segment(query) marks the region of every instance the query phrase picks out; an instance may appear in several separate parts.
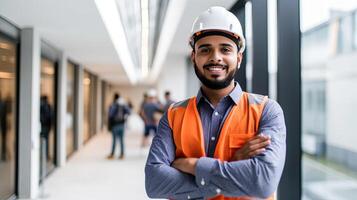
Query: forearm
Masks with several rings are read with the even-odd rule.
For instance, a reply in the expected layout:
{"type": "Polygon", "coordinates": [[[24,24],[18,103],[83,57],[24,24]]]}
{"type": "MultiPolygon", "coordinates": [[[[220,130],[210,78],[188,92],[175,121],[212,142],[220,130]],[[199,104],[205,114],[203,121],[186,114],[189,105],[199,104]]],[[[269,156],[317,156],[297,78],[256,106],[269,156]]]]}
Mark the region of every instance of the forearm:
{"type": "Polygon", "coordinates": [[[198,186],[196,185],[194,176],[181,172],[171,167],[164,164],[156,164],[154,165],[147,165],[145,169],[146,179],[146,189],[147,193],[150,198],[158,198],[181,199],[187,199],[189,196],[191,199],[198,198],[203,198],[204,196],[198,186]]]}
{"type": "Polygon", "coordinates": [[[201,188],[208,187],[216,187],[216,191],[220,191],[224,196],[246,196],[262,198],[267,198],[276,190],[282,173],[283,166],[278,166],[263,162],[256,158],[241,161],[227,162],[222,162],[216,159],[210,158],[201,158],[198,162],[196,169],[196,182],[201,188]]]}
{"type": "Polygon", "coordinates": [[[154,198],[184,199],[202,199],[206,197],[212,197],[216,195],[215,190],[210,187],[201,188],[196,185],[194,175],[192,175],[194,171],[195,164],[194,164],[197,159],[193,158],[184,158],[178,159],[173,162],[169,165],[170,161],[157,159],[156,152],[153,148],[149,154],[149,158],[145,168],[146,180],[146,190],[149,197],[154,198]]]}

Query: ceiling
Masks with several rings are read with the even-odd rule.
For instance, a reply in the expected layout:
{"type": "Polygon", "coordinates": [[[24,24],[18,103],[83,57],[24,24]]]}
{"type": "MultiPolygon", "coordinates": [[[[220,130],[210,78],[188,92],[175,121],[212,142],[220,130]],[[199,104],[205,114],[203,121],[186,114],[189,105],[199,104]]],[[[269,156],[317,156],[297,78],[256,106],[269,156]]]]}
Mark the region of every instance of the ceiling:
{"type": "MultiPolygon", "coordinates": [[[[16,25],[20,28],[33,27],[38,30],[42,38],[55,47],[66,52],[66,55],[73,61],[81,64],[88,70],[97,74],[103,79],[115,84],[129,84],[129,80],[126,75],[123,69],[119,58],[112,43],[106,28],[96,7],[94,0],[26,0],[1,0],[0,5],[0,16],[5,18],[16,25]]],[[[187,0],[182,9],[182,13],[174,15],[181,18],[178,24],[173,22],[171,26],[166,26],[166,29],[170,29],[177,30],[168,42],[164,43],[167,47],[166,55],[173,54],[178,54],[184,56],[189,55],[189,47],[187,42],[189,37],[191,26],[195,17],[201,12],[211,6],[216,5],[224,6],[229,9],[237,0],[187,0]]],[[[184,0],[170,0],[170,3],[180,1],[184,0]]]]}

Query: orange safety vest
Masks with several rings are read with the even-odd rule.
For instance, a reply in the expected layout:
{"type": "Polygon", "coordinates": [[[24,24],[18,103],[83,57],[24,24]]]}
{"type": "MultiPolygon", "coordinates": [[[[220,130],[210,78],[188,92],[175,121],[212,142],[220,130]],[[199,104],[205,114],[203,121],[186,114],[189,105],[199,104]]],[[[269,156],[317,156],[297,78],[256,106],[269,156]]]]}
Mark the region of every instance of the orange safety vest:
{"type": "MultiPolygon", "coordinates": [[[[237,149],[241,148],[248,140],[256,135],[258,131],[260,121],[264,106],[268,98],[264,96],[243,92],[238,104],[233,106],[224,123],[220,133],[214,154],[214,158],[224,161],[231,161],[232,158],[237,149]]],[[[196,96],[179,103],[175,104],[168,109],[168,119],[170,128],[172,129],[174,142],[176,147],[176,158],[182,158],[191,157],[198,158],[206,156],[204,145],[204,141],[203,130],[199,113],[196,105],[196,96]]],[[[224,197],[223,194],[210,199],[215,200],[246,200],[252,198],[246,197],[224,197]]],[[[273,195],[269,198],[269,200],[274,200],[273,195]]]]}

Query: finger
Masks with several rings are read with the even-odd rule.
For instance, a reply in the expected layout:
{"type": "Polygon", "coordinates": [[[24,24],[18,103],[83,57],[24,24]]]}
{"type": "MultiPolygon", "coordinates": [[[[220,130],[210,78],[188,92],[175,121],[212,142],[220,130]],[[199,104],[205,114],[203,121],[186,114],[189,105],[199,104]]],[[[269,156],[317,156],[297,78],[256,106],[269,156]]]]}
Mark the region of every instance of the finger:
{"type": "Polygon", "coordinates": [[[257,149],[265,147],[270,144],[270,136],[268,135],[264,135],[263,133],[255,136],[246,143],[241,149],[241,153],[245,155],[247,155],[249,152],[254,151],[257,149]]]}
{"type": "Polygon", "coordinates": [[[264,148],[259,148],[261,149],[256,149],[258,150],[253,151],[248,154],[249,158],[260,154],[264,152],[266,149],[264,148]]]}
{"type": "Polygon", "coordinates": [[[260,136],[255,136],[255,137],[246,143],[245,143],[241,149],[241,153],[246,154],[247,154],[251,151],[256,149],[253,149],[254,145],[261,143],[265,141],[265,139],[260,136]]]}
{"type": "Polygon", "coordinates": [[[252,145],[249,147],[249,151],[253,151],[258,149],[267,147],[271,142],[269,141],[271,140],[266,140],[268,141],[261,142],[254,145],[252,145]]]}
{"type": "Polygon", "coordinates": [[[171,164],[171,166],[175,167],[177,164],[177,160],[174,160],[171,164]]]}
{"type": "Polygon", "coordinates": [[[182,158],[177,158],[179,159],[175,159],[172,163],[171,165],[175,167],[175,168],[180,165],[182,158]]]}
{"type": "Polygon", "coordinates": [[[258,135],[254,137],[246,143],[249,145],[252,145],[264,142],[265,141],[271,140],[270,139],[270,137],[262,135],[258,135]]]}

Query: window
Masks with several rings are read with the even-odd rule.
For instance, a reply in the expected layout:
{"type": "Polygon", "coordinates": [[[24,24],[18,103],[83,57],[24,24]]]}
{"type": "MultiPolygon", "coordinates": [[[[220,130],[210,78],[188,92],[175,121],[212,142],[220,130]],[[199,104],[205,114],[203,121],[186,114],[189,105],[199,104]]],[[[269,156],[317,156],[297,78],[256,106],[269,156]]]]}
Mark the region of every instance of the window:
{"type": "Polygon", "coordinates": [[[354,199],[357,195],[357,144],[357,136],[355,127],[357,108],[355,104],[357,100],[357,90],[352,89],[357,86],[357,55],[356,48],[352,48],[353,38],[357,37],[352,25],[353,19],[356,15],[357,2],[351,1],[344,7],[339,1],[322,1],[314,7],[311,1],[303,0],[301,4],[301,26],[310,28],[302,28],[301,38],[302,46],[301,53],[302,89],[302,97],[305,101],[302,112],[302,148],[303,152],[302,169],[303,175],[302,180],[303,200],[328,199],[354,199]],[[321,32],[326,32],[324,40],[329,42],[321,43],[317,38],[321,36],[321,32]],[[323,53],[325,57],[317,56],[321,53],[318,49],[328,50],[330,54],[323,53]],[[310,23],[314,21],[314,26],[310,23]]]}

